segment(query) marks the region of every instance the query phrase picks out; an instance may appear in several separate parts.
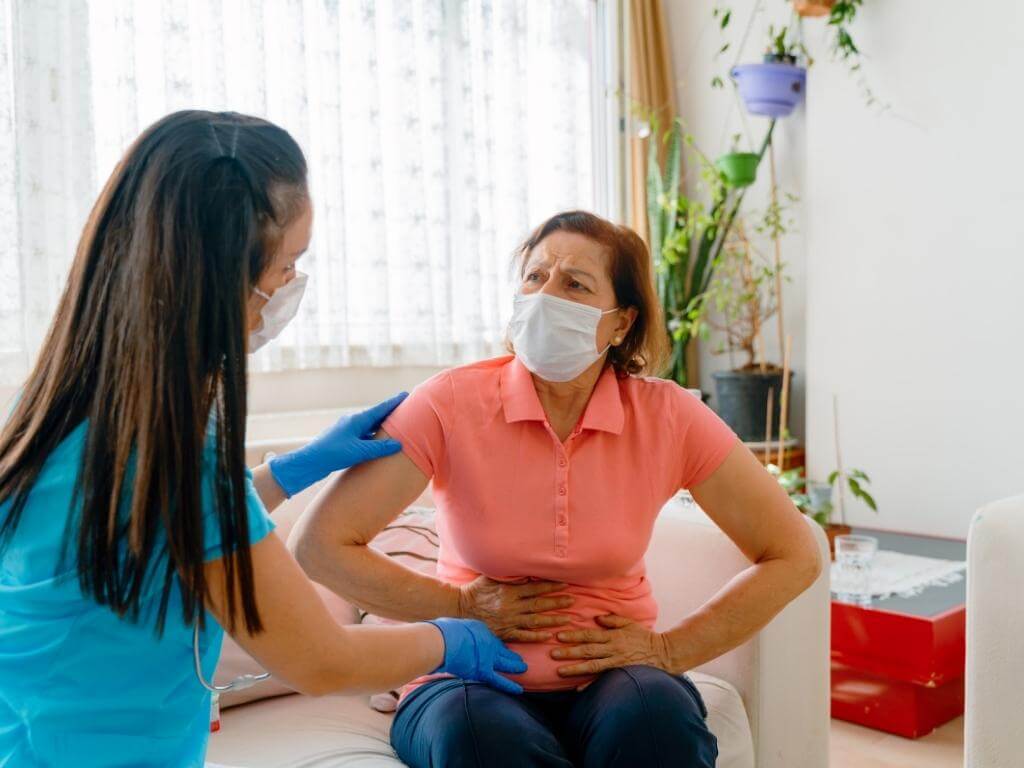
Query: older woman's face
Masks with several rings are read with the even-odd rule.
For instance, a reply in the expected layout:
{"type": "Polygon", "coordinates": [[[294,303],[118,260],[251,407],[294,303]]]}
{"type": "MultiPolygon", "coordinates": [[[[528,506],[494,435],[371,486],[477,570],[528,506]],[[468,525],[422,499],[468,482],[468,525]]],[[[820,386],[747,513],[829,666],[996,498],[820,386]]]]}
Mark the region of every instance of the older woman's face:
{"type": "Polygon", "coordinates": [[[525,295],[541,293],[591,306],[601,310],[622,309],[602,316],[598,327],[596,343],[599,350],[611,344],[616,344],[624,338],[636,315],[634,308],[619,308],[609,270],[609,256],[604,246],[578,233],[555,231],[537,244],[529,256],[522,272],[521,292],[525,295]]]}

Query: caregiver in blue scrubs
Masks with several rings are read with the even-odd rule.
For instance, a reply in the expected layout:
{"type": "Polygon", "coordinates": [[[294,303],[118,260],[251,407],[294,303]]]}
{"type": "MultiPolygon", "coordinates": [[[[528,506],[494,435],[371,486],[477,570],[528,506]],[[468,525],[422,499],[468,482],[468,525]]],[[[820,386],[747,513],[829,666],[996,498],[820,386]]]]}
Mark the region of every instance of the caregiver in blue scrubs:
{"type": "Polygon", "coordinates": [[[164,117],[139,137],[118,164],[90,213],[46,342],[0,434],[0,766],[197,766],[203,763],[209,728],[210,698],[193,669],[193,628],[198,624],[201,665],[205,678],[212,678],[225,629],[270,672],[302,693],[387,690],[435,670],[513,690],[518,688],[499,673],[522,672],[526,667],[479,623],[446,619],[397,627],[340,627],[332,620],[302,571],[275,535],[269,513],[278,503],[335,471],[400,450],[396,443],[371,439],[399,398],[340,421],[311,444],[250,471],[244,466],[247,354],[276,335],[295,313],[307,279],[295,267],[310,238],[312,218],[304,157],[288,133],[265,121],[232,113],[186,111],[164,117]]]}

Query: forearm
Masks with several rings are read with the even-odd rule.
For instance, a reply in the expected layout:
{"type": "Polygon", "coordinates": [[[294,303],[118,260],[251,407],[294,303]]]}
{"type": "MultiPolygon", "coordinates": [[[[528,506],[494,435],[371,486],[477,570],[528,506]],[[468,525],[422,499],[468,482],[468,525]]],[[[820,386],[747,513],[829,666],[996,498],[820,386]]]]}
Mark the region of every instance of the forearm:
{"type": "Polygon", "coordinates": [[[405,621],[417,621],[443,617],[460,617],[459,589],[431,577],[412,570],[366,545],[354,544],[342,545],[330,552],[323,547],[304,538],[297,540],[293,537],[289,542],[289,546],[303,568],[311,578],[354,603],[364,610],[386,618],[405,621]]]}
{"type": "Polygon", "coordinates": [[[438,668],[444,660],[445,646],[440,631],[431,624],[416,623],[404,626],[345,626],[319,650],[321,669],[317,671],[315,688],[304,692],[316,695],[343,691],[347,693],[371,693],[392,690],[418,677],[429,674],[438,668]]]}
{"type": "Polygon", "coordinates": [[[286,495],[271,473],[268,464],[264,463],[252,470],[253,484],[268,513],[272,512],[286,500],[286,495]]]}
{"type": "Polygon", "coordinates": [[[791,561],[780,559],[773,559],[754,564],[736,575],[710,600],[668,632],[663,633],[668,661],[668,671],[677,674],[686,672],[724,654],[746,641],[766,625],[792,600],[807,588],[813,581],[806,569],[791,561]]]}

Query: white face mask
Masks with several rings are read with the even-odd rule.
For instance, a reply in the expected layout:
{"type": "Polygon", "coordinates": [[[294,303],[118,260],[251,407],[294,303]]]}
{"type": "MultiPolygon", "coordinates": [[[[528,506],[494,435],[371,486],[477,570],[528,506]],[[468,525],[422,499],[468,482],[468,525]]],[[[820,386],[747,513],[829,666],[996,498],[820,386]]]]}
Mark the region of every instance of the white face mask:
{"type": "Polygon", "coordinates": [[[252,290],[267,301],[260,311],[262,322],[260,328],[249,333],[248,352],[251,354],[279,335],[297,313],[308,281],[308,275],[304,273],[296,273],[296,277],[276,290],[269,296],[258,288],[252,290]]]}
{"type": "Polygon", "coordinates": [[[615,308],[603,312],[597,308],[541,293],[527,295],[519,294],[515,298],[513,315],[509,325],[509,335],[517,356],[526,368],[544,380],[555,382],[565,382],[574,379],[582,373],[607,351],[610,345],[603,350],[597,351],[596,331],[602,316],[619,310],[615,308]]]}

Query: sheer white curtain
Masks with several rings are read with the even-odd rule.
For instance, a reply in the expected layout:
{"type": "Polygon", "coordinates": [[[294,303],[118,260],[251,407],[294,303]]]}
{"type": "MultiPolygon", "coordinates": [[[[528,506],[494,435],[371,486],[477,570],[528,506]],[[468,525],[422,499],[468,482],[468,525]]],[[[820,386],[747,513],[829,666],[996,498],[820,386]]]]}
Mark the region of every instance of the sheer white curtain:
{"type": "Polygon", "coordinates": [[[39,348],[89,206],[121,153],[141,130],[165,113],[182,108],[228,109],[265,116],[291,131],[307,153],[315,206],[314,241],[301,267],[312,276],[300,316],[280,340],[256,357],[259,370],[356,364],[448,364],[498,352],[509,305],[508,256],[529,229],[559,209],[594,206],[594,0],[127,0],[0,0],[0,384],[18,383],[39,348]]]}

